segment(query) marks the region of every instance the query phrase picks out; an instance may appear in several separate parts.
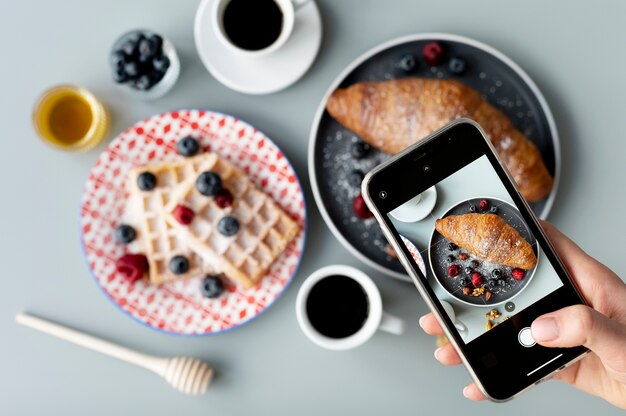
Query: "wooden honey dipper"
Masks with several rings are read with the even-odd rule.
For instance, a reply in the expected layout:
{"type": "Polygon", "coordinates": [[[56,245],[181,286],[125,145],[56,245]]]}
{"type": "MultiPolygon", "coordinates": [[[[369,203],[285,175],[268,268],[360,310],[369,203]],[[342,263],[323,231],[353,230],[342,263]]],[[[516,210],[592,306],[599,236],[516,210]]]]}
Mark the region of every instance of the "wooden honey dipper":
{"type": "Polygon", "coordinates": [[[150,370],[164,378],[171,386],[183,393],[193,395],[204,394],[207,390],[213,375],[213,370],[206,362],[190,357],[179,357],[165,358],[144,354],[101,339],[25,313],[18,313],[15,320],[21,324],[81,346],[150,370]]]}

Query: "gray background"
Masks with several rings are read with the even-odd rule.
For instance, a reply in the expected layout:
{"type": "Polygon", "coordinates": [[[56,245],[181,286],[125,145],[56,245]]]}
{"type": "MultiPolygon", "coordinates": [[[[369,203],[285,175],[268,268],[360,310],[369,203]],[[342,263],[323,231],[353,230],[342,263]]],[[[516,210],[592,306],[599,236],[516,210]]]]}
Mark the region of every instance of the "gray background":
{"type": "Polygon", "coordinates": [[[471,414],[494,415],[563,414],[618,414],[617,409],[559,383],[546,383],[508,404],[470,403],[460,393],[468,378],[464,368],[441,368],[433,358],[434,340],[418,331],[417,317],[427,310],[412,286],[368,270],[339,245],[322,222],[309,190],[306,166],[306,148],[311,119],[327,86],[354,57],[374,45],[400,35],[429,31],[450,32],[470,36],[496,47],[520,64],[538,84],[553,109],[563,141],[563,179],[551,219],[589,252],[623,275],[626,265],[624,252],[626,156],[624,54],[626,3],[618,0],[589,2],[583,7],[571,1],[405,1],[319,0],[325,30],[321,53],[308,74],[299,83],[280,93],[255,98],[227,90],[207,73],[195,53],[192,28],[197,1],[70,1],[1,1],[0,6],[0,34],[2,41],[0,119],[1,125],[0,176],[5,191],[0,206],[0,250],[3,284],[0,305],[0,413],[5,414],[181,414],[188,415],[299,414],[471,414]],[[77,214],[83,182],[99,151],[74,156],[51,150],[37,141],[31,128],[30,113],[35,98],[45,87],[62,82],[77,83],[94,91],[111,107],[114,133],[156,112],[186,107],[203,107],[237,115],[272,136],[293,162],[307,190],[310,230],[306,255],[293,285],[282,299],[253,324],[216,337],[190,339],[164,335],[138,325],[116,310],[100,293],[89,276],[79,249],[77,214]],[[408,331],[402,338],[378,333],[368,344],[348,353],[334,353],[317,348],[299,332],[293,310],[297,287],[308,274],[320,266],[338,262],[356,265],[370,273],[380,286],[388,310],[409,320],[408,331]],[[192,398],[177,393],[152,374],[13,324],[14,313],[25,309],[149,352],[164,355],[190,354],[207,359],[220,373],[207,396],[192,398]],[[149,27],[165,34],[176,44],[182,60],[181,79],[171,93],[159,101],[144,103],[126,98],[111,82],[107,64],[108,49],[116,36],[134,27],[149,27]]]}

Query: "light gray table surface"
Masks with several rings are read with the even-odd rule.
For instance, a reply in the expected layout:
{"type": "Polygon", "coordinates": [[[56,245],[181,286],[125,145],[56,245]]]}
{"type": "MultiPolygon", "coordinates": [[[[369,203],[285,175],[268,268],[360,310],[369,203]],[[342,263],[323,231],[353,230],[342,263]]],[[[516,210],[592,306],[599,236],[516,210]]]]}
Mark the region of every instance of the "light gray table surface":
{"type": "Polygon", "coordinates": [[[307,141],[313,115],[328,85],[351,60],[370,47],[400,35],[428,31],[449,32],[469,36],[492,45],[520,64],[540,86],[553,110],[562,140],[563,177],[551,220],[598,258],[625,277],[626,129],[624,54],[626,2],[619,1],[582,2],[560,1],[444,0],[432,1],[318,0],[324,24],[323,44],[315,64],[301,81],[284,91],[266,96],[246,96],[221,86],[202,66],[193,43],[193,18],[198,1],[0,1],[0,35],[4,43],[0,69],[0,141],[0,177],[5,191],[0,206],[0,267],[2,278],[0,309],[0,415],[80,414],[281,415],[475,414],[486,415],[614,415],[622,413],[608,404],[556,382],[545,383],[507,404],[469,403],[460,393],[469,378],[463,368],[443,368],[433,359],[434,340],[419,331],[417,317],[427,311],[412,285],[388,278],[362,265],[337,242],[323,222],[313,200],[307,174],[307,141]],[[47,87],[60,82],[73,82],[93,90],[111,108],[114,134],[141,119],[169,109],[201,107],[237,115],[267,133],[281,146],[302,178],[308,199],[309,241],[301,267],[286,295],[254,323],[222,335],[192,339],[167,335],[142,327],[119,312],[96,288],[83,261],[78,238],[77,213],[84,180],[102,148],[83,155],[69,155],[48,148],[37,140],[31,126],[31,109],[36,96],[47,87]],[[304,278],[315,269],[331,263],[353,264],[370,273],[379,285],[388,311],[408,319],[408,332],[402,337],[378,333],[368,344],[347,353],[326,352],[309,342],[298,328],[294,312],[295,292],[304,278]],[[183,397],[151,373],[15,325],[13,315],[24,309],[154,354],[199,356],[212,363],[219,373],[208,394],[201,397],[183,397]],[[128,99],[111,83],[107,60],[109,47],[118,34],[135,27],[148,27],[165,34],[176,44],[182,60],[181,79],[170,94],[152,103],[128,99]]]}

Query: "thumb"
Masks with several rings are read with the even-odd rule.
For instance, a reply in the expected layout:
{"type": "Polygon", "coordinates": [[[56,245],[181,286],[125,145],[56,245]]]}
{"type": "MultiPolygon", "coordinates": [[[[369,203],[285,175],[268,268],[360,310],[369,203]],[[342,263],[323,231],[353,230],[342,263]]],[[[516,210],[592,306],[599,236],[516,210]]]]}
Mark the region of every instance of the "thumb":
{"type": "Polygon", "coordinates": [[[610,319],[586,305],[573,305],[539,317],[532,324],[531,329],[533,337],[539,344],[548,347],[565,347],[584,346],[591,350],[601,359],[605,366],[619,373],[626,373],[626,356],[624,348],[626,344],[626,326],[610,319]]]}

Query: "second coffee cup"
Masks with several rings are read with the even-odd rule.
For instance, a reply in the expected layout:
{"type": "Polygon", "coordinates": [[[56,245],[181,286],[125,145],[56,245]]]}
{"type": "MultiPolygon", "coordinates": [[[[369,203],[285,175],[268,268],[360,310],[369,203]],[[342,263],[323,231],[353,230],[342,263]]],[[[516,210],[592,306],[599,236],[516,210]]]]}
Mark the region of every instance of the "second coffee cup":
{"type": "Polygon", "coordinates": [[[403,320],[383,311],[381,295],[374,282],[366,274],[355,268],[343,265],[331,265],[318,270],[309,276],[300,287],[296,302],[296,313],[299,325],[307,337],[319,346],[333,350],[347,350],[358,346],[369,340],[378,329],[397,335],[404,333],[405,324],[403,320]]]}

